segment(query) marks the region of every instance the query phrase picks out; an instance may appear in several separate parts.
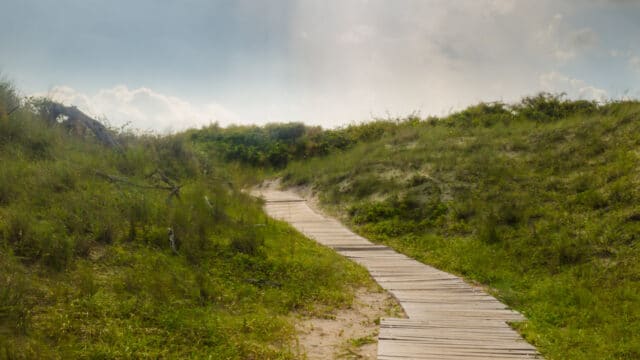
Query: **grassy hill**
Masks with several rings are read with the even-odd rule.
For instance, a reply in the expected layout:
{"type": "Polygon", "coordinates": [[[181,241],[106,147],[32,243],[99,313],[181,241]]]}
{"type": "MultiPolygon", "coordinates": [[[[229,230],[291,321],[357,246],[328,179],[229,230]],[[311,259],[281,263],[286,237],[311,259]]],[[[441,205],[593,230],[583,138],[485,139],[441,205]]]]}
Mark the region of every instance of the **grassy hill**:
{"type": "Polygon", "coordinates": [[[640,102],[624,101],[600,105],[584,101],[568,101],[556,96],[542,94],[513,105],[479,104],[445,118],[415,118],[376,122],[348,128],[347,134],[367,133],[376,135],[353,141],[328,155],[293,162],[281,173],[289,185],[312,185],[328,208],[342,215],[360,233],[425,262],[488,286],[494,294],[530,318],[527,323],[515,326],[550,359],[639,359],[640,352],[640,102]]]}
{"type": "Polygon", "coordinates": [[[235,167],[215,160],[219,157],[193,145],[187,136],[135,136],[127,133],[116,135],[122,150],[106,148],[90,134],[83,134],[55,123],[47,123],[34,106],[22,105],[11,85],[3,81],[0,85],[0,359],[93,358],[170,358],[287,359],[296,357],[295,334],[291,321],[293,313],[312,313],[327,307],[348,306],[352,299],[352,286],[370,283],[365,271],[299,235],[286,225],[268,219],[260,209],[260,203],[239,191],[251,171],[240,176],[235,167]],[[175,252],[170,245],[169,231],[173,233],[175,252]]]}
{"type": "Polygon", "coordinates": [[[214,126],[170,136],[116,135],[122,149],[105,148],[91,135],[46,122],[36,106],[21,103],[9,84],[0,82],[0,358],[92,358],[161,357],[296,358],[291,314],[350,304],[353,286],[369,282],[363,270],[300,236],[285,225],[266,218],[258,202],[239,191],[244,185],[278,173],[288,185],[308,185],[317,190],[324,205],[361,233],[424,262],[461,275],[479,284],[528,317],[529,322],[513,325],[549,359],[640,359],[640,102],[626,101],[599,104],[542,94],[514,104],[480,104],[443,118],[387,119],[327,131],[297,123],[222,128],[214,126]],[[170,246],[169,231],[173,233],[176,249],[170,246]]]}

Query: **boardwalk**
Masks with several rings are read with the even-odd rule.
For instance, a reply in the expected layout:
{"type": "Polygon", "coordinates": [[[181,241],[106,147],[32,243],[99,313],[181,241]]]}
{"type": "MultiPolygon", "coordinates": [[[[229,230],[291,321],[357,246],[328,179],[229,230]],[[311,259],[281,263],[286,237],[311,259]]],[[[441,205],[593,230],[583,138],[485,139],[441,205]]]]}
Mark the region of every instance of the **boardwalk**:
{"type": "Polygon", "coordinates": [[[405,319],[388,318],[381,321],[378,346],[378,359],[533,359],[540,358],[535,348],[526,342],[513,330],[505,322],[523,320],[520,314],[511,310],[491,296],[456,277],[402,255],[385,246],[374,244],[350,231],[337,221],[314,212],[303,199],[294,193],[269,189],[261,189],[256,192],[266,200],[266,211],[272,217],[286,221],[310,238],[363,265],[379,284],[397,298],[409,318],[405,319]]]}

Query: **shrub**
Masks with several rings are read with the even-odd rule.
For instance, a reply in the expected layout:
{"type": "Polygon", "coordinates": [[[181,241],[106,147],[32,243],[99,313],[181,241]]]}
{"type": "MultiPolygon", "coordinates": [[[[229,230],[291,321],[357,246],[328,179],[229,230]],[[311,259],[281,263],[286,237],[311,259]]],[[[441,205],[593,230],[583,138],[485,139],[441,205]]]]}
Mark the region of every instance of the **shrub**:
{"type": "Polygon", "coordinates": [[[0,117],[7,116],[9,112],[14,111],[20,106],[21,102],[16,90],[12,84],[8,81],[0,78],[0,117]]]}
{"type": "Polygon", "coordinates": [[[399,214],[399,210],[390,202],[367,202],[360,205],[355,205],[350,207],[349,212],[353,220],[356,224],[360,224],[376,222],[392,218],[399,214]]]}
{"type": "Polygon", "coordinates": [[[563,99],[565,94],[538,93],[537,95],[523,98],[521,103],[513,106],[514,111],[522,118],[539,122],[548,122],[557,120],[572,115],[588,115],[598,111],[598,106],[596,102],[583,100],[572,101],[563,99]]]}
{"type": "Polygon", "coordinates": [[[249,255],[257,255],[259,251],[264,244],[264,240],[257,232],[248,230],[244,230],[237,234],[232,237],[230,243],[230,248],[235,252],[244,254],[249,255]]]}
{"type": "Polygon", "coordinates": [[[496,215],[492,213],[487,213],[483,218],[480,225],[478,232],[478,237],[480,241],[486,244],[491,244],[500,243],[501,239],[498,232],[498,220],[496,215]]]}
{"type": "Polygon", "coordinates": [[[450,115],[445,121],[450,126],[471,127],[480,126],[489,127],[499,123],[508,124],[513,119],[513,115],[506,105],[500,102],[495,102],[493,103],[481,103],[477,105],[469,107],[462,111],[450,115]]]}

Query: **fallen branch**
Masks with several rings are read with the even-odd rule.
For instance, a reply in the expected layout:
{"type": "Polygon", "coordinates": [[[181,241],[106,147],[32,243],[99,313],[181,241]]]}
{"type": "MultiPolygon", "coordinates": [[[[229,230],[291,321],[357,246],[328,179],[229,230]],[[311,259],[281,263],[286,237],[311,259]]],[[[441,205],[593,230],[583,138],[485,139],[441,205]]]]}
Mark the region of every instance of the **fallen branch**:
{"type": "Polygon", "coordinates": [[[153,178],[156,174],[160,180],[169,186],[169,187],[174,188],[176,187],[176,184],[162,172],[157,169],[145,177],[146,178],[153,178]]]}
{"type": "Polygon", "coordinates": [[[167,186],[159,185],[140,184],[133,182],[128,179],[104,173],[99,171],[95,171],[96,175],[105,179],[113,183],[121,183],[138,188],[163,190],[170,191],[170,193],[167,199],[167,203],[171,201],[172,197],[180,198],[180,190],[182,186],[175,184],[169,179],[165,175],[167,186]]]}
{"type": "Polygon", "coordinates": [[[20,105],[16,105],[16,106],[12,108],[8,113],[7,111],[7,116],[9,116],[13,113],[20,108],[20,105]]]}

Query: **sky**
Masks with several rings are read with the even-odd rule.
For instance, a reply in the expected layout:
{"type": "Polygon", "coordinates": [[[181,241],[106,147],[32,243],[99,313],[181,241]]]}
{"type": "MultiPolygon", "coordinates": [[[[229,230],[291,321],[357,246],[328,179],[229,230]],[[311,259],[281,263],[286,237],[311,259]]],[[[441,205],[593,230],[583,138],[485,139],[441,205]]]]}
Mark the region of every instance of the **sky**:
{"type": "Polygon", "coordinates": [[[567,93],[567,97],[601,101],[640,97],[640,0],[235,0],[0,0],[0,74],[27,96],[48,96],[78,108],[115,126],[145,131],[170,132],[215,123],[222,125],[296,121],[333,128],[356,122],[413,114],[442,116],[479,102],[512,102],[539,92],[567,93]]]}

